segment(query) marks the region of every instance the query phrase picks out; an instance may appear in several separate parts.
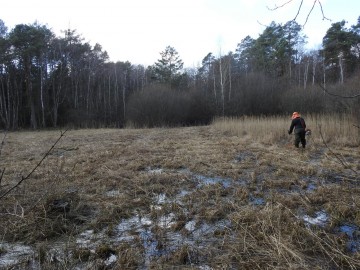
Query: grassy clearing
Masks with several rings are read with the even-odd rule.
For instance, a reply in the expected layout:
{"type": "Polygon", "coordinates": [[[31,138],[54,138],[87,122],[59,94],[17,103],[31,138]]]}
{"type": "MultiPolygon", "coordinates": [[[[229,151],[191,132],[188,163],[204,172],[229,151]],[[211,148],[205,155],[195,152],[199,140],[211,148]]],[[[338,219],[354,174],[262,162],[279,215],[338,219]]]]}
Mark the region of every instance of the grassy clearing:
{"type": "MultiPolygon", "coordinates": [[[[318,117],[306,117],[307,125],[314,131],[306,151],[296,151],[292,146],[292,137],[286,133],[291,120],[284,118],[252,118],[217,120],[212,126],[168,129],[106,129],[69,131],[31,178],[2,200],[0,206],[0,234],[4,243],[0,247],[0,267],[23,267],[30,264],[36,269],[68,269],[78,267],[82,269],[314,269],[358,269],[360,265],[360,193],[359,184],[360,156],[358,138],[349,131],[351,121],[339,128],[326,124],[329,119],[318,117]],[[25,245],[27,250],[11,264],[6,264],[14,244],[25,245]],[[325,147],[316,129],[319,124],[329,148],[325,147]]],[[[1,193],[13,185],[33,168],[60,135],[58,131],[8,133],[1,155],[1,168],[6,168],[1,184],[1,193]]]]}

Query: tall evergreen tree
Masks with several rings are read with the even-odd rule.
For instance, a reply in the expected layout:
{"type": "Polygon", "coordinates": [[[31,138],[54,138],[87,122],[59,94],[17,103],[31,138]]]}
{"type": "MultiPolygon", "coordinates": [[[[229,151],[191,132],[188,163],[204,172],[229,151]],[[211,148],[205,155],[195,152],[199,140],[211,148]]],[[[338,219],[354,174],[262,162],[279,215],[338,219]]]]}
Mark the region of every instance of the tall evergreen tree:
{"type": "Polygon", "coordinates": [[[301,28],[295,21],[291,21],[283,25],[272,22],[254,42],[249,36],[241,43],[241,47],[238,48],[241,59],[248,66],[250,58],[253,70],[266,73],[270,75],[280,77],[286,74],[291,74],[292,70],[292,65],[297,61],[298,51],[300,47],[304,44],[305,38],[301,33],[301,28]]]}
{"type": "Polygon", "coordinates": [[[239,73],[243,73],[247,74],[253,70],[254,61],[253,57],[254,57],[252,50],[253,50],[255,44],[255,40],[249,36],[246,36],[238,45],[236,49],[235,54],[234,56],[237,63],[236,65],[236,69],[239,73]]]}
{"type": "Polygon", "coordinates": [[[215,58],[212,53],[208,53],[203,59],[202,61],[202,65],[198,70],[198,80],[200,80],[201,81],[204,88],[204,91],[205,95],[210,94],[212,91],[214,94],[214,99],[216,100],[215,76],[215,72],[214,68],[215,58]]]}
{"type": "Polygon", "coordinates": [[[30,108],[30,123],[31,127],[36,129],[38,125],[36,107],[37,93],[32,84],[40,84],[38,80],[42,78],[34,75],[40,68],[35,66],[35,63],[39,63],[39,60],[48,46],[53,35],[51,31],[44,26],[41,26],[36,23],[32,25],[19,24],[14,27],[9,36],[11,44],[14,49],[14,61],[15,59],[19,62],[19,67],[24,75],[23,78],[23,82],[25,86],[25,91],[28,105],[30,108]]]}
{"type": "Polygon", "coordinates": [[[333,81],[340,81],[342,84],[344,81],[344,77],[350,75],[354,71],[356,64],[356,60],[357,56],[354,54],[352,49],[356,46],[358,41],[358,37],[355,32],[351,31],[345,27],[346,22],[344,21],[333,23],[327,31],[323,39],[323,52],[325,59],[326,70],[329,70],[330,75],[333,81]]]}
{"type": "Polygon", "coordinates": [[[154,74],[157,81],[171,85],[170,87],[174,86],[179,79],[183,68],[183,62],[175,49],[171,46],[167,46],[164,51],[160,53],[161,57],[155,64],[154,70],[154,74]]]}

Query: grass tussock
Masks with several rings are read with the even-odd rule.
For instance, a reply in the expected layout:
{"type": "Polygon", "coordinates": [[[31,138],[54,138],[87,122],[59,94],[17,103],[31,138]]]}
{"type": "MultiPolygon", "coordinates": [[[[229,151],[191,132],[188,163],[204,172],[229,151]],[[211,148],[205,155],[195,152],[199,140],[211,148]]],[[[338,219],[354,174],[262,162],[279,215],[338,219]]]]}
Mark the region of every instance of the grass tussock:
{"type": "MultiPolygon", "coordinates": [[[[286,133],[290,120],[285,118],[249,118],[216,120],[212,126],[168,129],[109,129],[69,131],[33,175],[0,201],[0,235],[4,243],[0,245],[0,263],[21,243],[30,251],[16,260],[17,267],[24,268],[31,262],[44,269],[312,269],[360,269],[360,208],[359,165],[360,155],[357,139],[342,126],[339,138],[326,118],[307,116],[306,120],[313,133],[306,150],[294,150],[291,138],[286,133]],[[320,123],[322,136],[327,140],[325,146],[312,123],[320,123]]],[[[56,131],[40,132],[14,132],[8,134],[1,153],[1,165],[5,170],[0,187],[1,194],[15,184],[35,166],[59,135],[56,131]]],[[[348,127],[352,123],[348,117],[348,127]]]]}

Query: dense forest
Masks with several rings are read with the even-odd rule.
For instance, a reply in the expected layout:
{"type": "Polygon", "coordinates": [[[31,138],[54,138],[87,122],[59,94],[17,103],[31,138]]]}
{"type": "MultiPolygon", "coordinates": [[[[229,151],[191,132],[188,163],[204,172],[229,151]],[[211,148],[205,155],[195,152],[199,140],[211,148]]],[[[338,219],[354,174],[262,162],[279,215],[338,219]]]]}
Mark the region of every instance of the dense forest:
{"type": "Polygon", "coordinates": [[[36,23],[30,24],[20,24],[9,30],[4,22],[0,19],[0,126],[4,129],[15,130],[21,128],[30,128],[34,129],[67,126],[76,128],[91,127],[122,127],[126,126],[143,127],[207,124],[216,116],[273,115],[289,113],[295,110],[308,113],[346,112],[360,115],[360,16],[358,21],[348,29],[345,21],[333,23],[324,36],[321,49],[310,51],[303,49],[307,38],[302,32],[302,27],[293,20],[281,25],[272,21],[256,39],[248,36],[241,40],[233,52],[216,56],[210,53],[204,56],[201,66],[194,68],[184,68],[181,57],[173,46],[168,46],[161,51],[159,60],[150,66],[135,65],[127,61],[114,63],[110,61],[107,53],[100,44],[91,45],[75,30],[65,30],[62,37],[58,37],[47,26],[36,23]]]}

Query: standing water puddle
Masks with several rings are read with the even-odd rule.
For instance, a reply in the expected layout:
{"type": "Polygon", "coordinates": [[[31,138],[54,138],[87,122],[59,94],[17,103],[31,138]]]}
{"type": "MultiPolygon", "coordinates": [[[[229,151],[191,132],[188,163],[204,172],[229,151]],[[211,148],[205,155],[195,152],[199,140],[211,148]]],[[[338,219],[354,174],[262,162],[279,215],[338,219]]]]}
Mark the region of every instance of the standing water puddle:
{"type": "Polygon", "coordinates": [[[259,206],[260,205],[264,205],[266,202],[264,198],[259,197],[255,197],[251,195],[249,200],[251,205],[259,206]]]}
{"type": "Polygon", "coordinates": [[[315,191],[317,188],[315,184],[310,183],[310,185],[309,183],[306,189],[307,191],[312,192],[310,191],[315,191]]]}
{"type": "MultiPolygon", "coordinates": [[[[177,216],[173,213],[162,213],[168,209],[164,206],[175,202],[180,205],[184,198],[195,190],[179,190],[174,197],[168,198],[165,193],[154,194],[153,203],[150,208],[156,211],[160,215],[155,218],[149,214],[142,215],[136,214],[130,218],[121,220],[115,228],[111,237],[105,232],[96,233],[92,230],[87,230],[77,236],[76,243],[77,247],[89,249],[91,252],[95,252],[96,248],[103,243],[117,246],[119,243],[140,244],[144,250],[143,256],[146,267],[150,264],[152,257],[157,257],[169,254],[185,245],[200,250],[212,243],[216,243],[218,240],[216,235],[225,230],[230,232],[231,222],[227,220],[221,220],[209,223],[198,220],[196,216],[189,220],[185,219],[183,227],[176,231],[171,228],[176,228],[177,216]],[[156,233],[159,227],[161,234],[156,233]]],[[[195,182],[197,190],[209,185],[219,185],[224,188],[228,188],[234,185],[241,186],[245,186],[248,184],[246,179],[233,180],[228,178],[216,177],[209,177],[204,175],[193,173],[186,169],[177,172],[183,174],[187,174],[195,182]]],[[[13,249],[0,245],[0,247],[7,252],[0,255],[0,267],[7,267],[25,258],[34,257],[34,250],[29,247],[23,246],[14,247],[13,249]]],[[[312,216],[304,215],[301,218],[308,224],[324,226],[329,218],[325,212],[321,211],[312,216]]],[[[346,233],[350,239],[349,246],[350,250],[358,250],[360,245],[358,238],[350,237],[357,228],[350,232],[352,227],[347,228],[343,226],[339,230],[346,233]]],[[[252,194],[249,197],[249,203],[256,206],[265,204],[266,200],[260,196],[252,194]]],[[[118,190],[110,190],[106,192],[106,197],[117,197],[123,194],[118,190]]],[[[165,170],[161,168],[148,168],[146,173],[155,174],[162,174],[165,170]]],[[[119,259],[113,254],[112,254],[104,261],[106,265],[111,265],[119,259]]],[[[308,190],[312,190],[316,188],[312,181],[308,181],[308,190]]]]}
{"type": "Polygon", "coordinates": [[[360,232],[358,227],[354,225],[350,224],[345,224],[341,226],[337,230],[341,233],[345,233],[349,240],[346,245],[348,250],[351,252],[356,252],[360,251],[360,232]]]}
{"type": "Polygon", "coordinates": [[[304,215],[302,218],[307,224],[316,225],[322,227],[324,227],[326,224],[329,218],[328,214],[326,212],[322,211],[317,211],[313,217],[312,217],[308,215],[304,215]]]}
{"type": "Polygon", "coordinates": [[[20,244],[16,244],[0,243],[0,269],[7,269],[7,268],[11,269],[11,266],[15,265],[28,260],[33,257],[35,253],[31,247],[20,244]]]}
{"type": "Polygon", "coordinates": [[[218,177],[208,177],[203,175],[195,174],[194,176],[198,183],[197,188],[201,187],[205,185],[209,185],[220,184],[225,188],[227,188],[231,187],[232,184],[231,179],[226,179],[218,177]]]}

